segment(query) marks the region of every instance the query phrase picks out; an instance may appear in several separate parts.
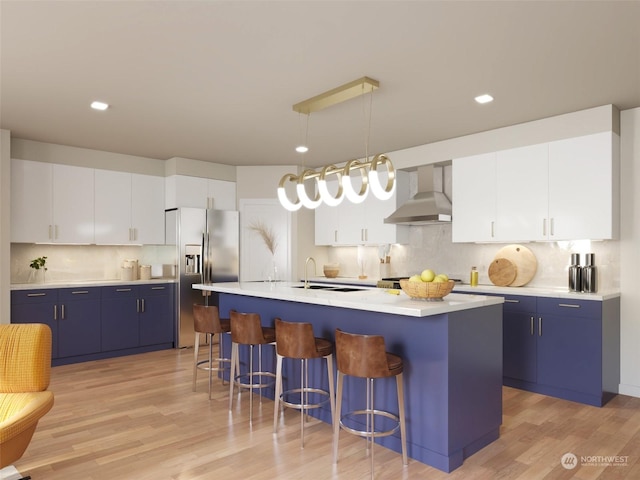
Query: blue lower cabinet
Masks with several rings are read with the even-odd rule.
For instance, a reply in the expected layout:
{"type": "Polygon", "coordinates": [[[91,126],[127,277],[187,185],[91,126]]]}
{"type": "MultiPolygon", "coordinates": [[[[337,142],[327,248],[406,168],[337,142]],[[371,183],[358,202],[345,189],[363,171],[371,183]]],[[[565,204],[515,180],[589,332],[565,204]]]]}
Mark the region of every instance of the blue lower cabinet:
{"type": "Polygon", "coordinates": [[[52,333],[52,359],[58,358],[58,323],[57,319],[58,311],[58,289],[35,289],[33,290],[19,290],[11,292],[11,310],[10,319],[11,323],[40,323],[48,325],[51,329],[52,333]]]}
{"type": "Polygon", "coordinates": [[[100,330],[101,318],[100,312],[101,298],[99,286],[91,288],[67,288],[58,290],[58,357],[63,358],[97,353],[101,351],[101,334],[100,330]]]}
{"type": "Polygon", "coordinates": [[[175,319],[174,296],[174,284],[134,284],[103,287],[18,290],[11,291],[11,323],[43,323],[49,325],[52,331],[52,365],[58,365],[145,352],[162,349],[173,348],[175,319]]]}
{"type": "Polygon", "coordinates": [[[101,339],[103,352],[133,348],[139,346],[139,313],[141,308],[137,285],[123,285],[119,286],[102,287],[103,300],[101,308],[101,339]]]}
{"type": "Polygon", "coordinates": [[[139,335],[140,345],[144,346],[170,343],[173,344],[174,336],[174,317],[173,284],[165,284],[163,285],[147,285],[139,287],[139,293],[141,301],[141,310],[139,316],[139,335]]]}

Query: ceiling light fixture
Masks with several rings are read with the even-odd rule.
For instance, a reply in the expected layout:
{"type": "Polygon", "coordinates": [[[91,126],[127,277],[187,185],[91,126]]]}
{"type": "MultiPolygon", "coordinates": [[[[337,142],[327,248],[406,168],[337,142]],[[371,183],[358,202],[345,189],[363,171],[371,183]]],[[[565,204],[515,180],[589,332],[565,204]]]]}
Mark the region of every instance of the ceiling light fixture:
{"type": "Polygon", "coordinates": [[[307,114],[306,125],[305,129],[304,142],[295,147],[296,152],[300,153],[304,153],[308,152],[309,148],[308,147],[308,138],[309,120],[310,114],[307,114]]]}
{"type": "MultiPolygon", "coordinates": [[[[390,159],[385,155],[379,154],[370,159],[368,155],[368,145],[371,117],[371,110],[369,110],[369,123],[367,127],[365,143],[365,160],[349,160],[343,168],[332,165],[326,166],[319,171],[305,169],[301,175],[287,174],[281,178],[277,191],[278,198],[283,207],[290,211],[296,211],[303,206],[311,209],[316,208],[323,202],[330,206],[338,206],[345,197],[354,203],[362,203],[366,198],[370,188],[376,197],[383,200],[389,199],[393,195],[395,188],[395,171],[390,159]],[[297,198],[294,203],[288,198],[285,188],[288,181],[295,184],[297,198]],[[308,180],[314,180],[318,191],[313,199],[309,197],[305,184],[308,180]],[[326,182],[332,175],[336,175],[338,188],[335,194],[331,193],[326,182]],[[360,176],[360,188],[357,193],[352,181],[351,173],[356,171],[360,176]],[[386,168],[387,184],[383,186],[379,176],[380,169],[384,164],[386,168]]],[[[294,105],[293,110],[299,113],[309,116],[311,112],[317,111],[335,104],[369,93],[372,99],[373,91],[379,87],[379,82],[367,77],[362,78],[331,90],[294,105]]]]}
{"type": "Polygon", "coordinates": [[[109,108],[109,104],[103,102],[97,101],[93,101],[90,106],[91,106],[92,109],[99,110],[103,111],[109,108]]]}
{"type": "Polygon", "coordinates": [[[491,95],[487,94],[483,94],[475,97],[475,101],[480,104],[485,104],[493,101],[493,97],[491,95]]]}

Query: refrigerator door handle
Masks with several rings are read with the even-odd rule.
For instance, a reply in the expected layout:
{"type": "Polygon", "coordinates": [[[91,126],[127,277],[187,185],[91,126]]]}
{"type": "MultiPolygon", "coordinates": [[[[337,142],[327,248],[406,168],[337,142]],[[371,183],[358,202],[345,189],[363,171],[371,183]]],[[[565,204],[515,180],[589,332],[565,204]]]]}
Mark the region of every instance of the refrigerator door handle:
{"type": "Polygon", "coordinates": [[[201,249],[199,262],[199,266],[201,275],[201,279],[202,283],[207,283],[208,280],[207,277],[205,265],[205,254],[204,256],[205,250],[205,232],[203,232],[202,237],[201,249]]]}

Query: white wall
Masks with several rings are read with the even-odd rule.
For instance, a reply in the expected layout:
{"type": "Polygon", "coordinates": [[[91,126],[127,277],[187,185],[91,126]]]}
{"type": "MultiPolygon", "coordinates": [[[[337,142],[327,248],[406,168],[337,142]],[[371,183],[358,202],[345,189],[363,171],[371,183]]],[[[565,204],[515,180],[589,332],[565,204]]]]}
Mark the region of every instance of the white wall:
{"type": "Polygon", "coordinates": [[[640,208],[640,107],[621,112],[621,241],[621,272],[620,276],[621,294],[621,376],[620,393],[640,397],[640,336],[640,292],[638,288],[640,273],[640,223],[638,215],[640,208]]]}
{"type": "Polygon", "coordinates": [[[0,324],[10,322],[10,271],[9,267],[10,261],[10,167],[10,148],[11,140],[9,130],[0,130],[0,324]]]}

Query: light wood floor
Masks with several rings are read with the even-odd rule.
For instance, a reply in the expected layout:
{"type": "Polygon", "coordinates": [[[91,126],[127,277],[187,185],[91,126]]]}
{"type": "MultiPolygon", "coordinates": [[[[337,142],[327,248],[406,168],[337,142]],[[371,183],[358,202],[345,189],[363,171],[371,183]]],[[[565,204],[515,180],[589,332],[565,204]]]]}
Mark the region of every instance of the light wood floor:
{"type": "MultiPolygon", "coordinates": [[[[260,479],[369,479],[369,460],[365,452],[363,440],[343,432],[341,436],[339,463],[333,466],[331,454],[332,433],[329,424],[317,423],[308,428],[305,449],[300,449],[298,412],[286,410],[285,423],[275,438],[272,432],[273,402],[265,399],[261,405],[255,401],[253,429],[248,425],[248,395],[246,391],[232,414],[228,412],[228,388],[215,381],[215,399],[208,401],[205,373],[199,376],[198,392],[191,392],[192,349],[166,351],[53,368],[51,388],[55,395],[55,404],[51,412],[43,418],[25,455],[14,466],[35,480],[96,480],[133,479],[137,480],[260,479]]],[[[413,460],[403,468],[400,455],[379,446],[375,449],[376,479],[519,479],[640,479],[640,399],[620,395],[603,408],[596,408],[504,387],[504,412],[501,438],[466,460],[462,467],[449,475],[413,460]],[[628,455],[627,461],[618,466],[581,464],[581,456],[601,456],[628,455]],[[578,466],[572,470],[563,469],[559,460],[568,451],[578,456],[578,466]]]]}

